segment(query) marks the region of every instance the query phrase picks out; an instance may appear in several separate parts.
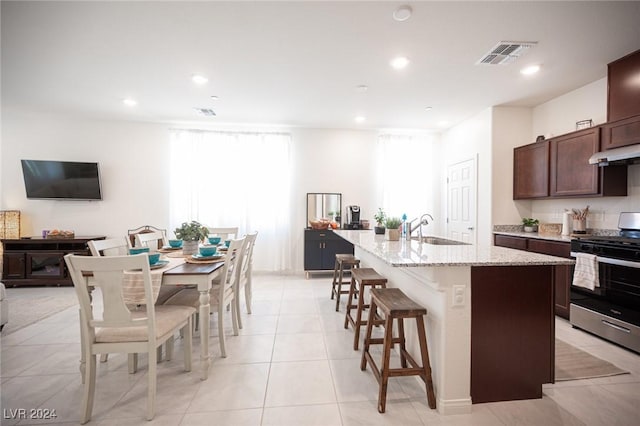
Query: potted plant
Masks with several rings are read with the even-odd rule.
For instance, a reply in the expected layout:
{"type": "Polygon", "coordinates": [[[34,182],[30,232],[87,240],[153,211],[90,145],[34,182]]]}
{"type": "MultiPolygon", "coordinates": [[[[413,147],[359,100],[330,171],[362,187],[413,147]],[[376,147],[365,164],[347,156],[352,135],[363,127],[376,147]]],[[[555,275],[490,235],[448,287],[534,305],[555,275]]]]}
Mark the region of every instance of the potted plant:
{"type": "Polygon", "coordinates": [[[538,219],[528,218],[524,218],[523,217],[522,222],[524,226],[524,231],[527,232],[537,232],[538,228],[539,221],[538,219]]]}
{"type": "Polygon", "coordinates": [[[374,229],[375,234],[377,234],[381,235],[385,233],[384,220],[385,222],[386,216],[386,215],[382,208],[379,208],[377,213],[374,216],[374,220],[376,221],[376,225],[374,229]]]}
{"type": "Polygon", "coordinates": [[[209,233],[208,228],[196,221],[192,221],[189,223],[184,221],[181,226],[174,231],[177,239],[183,240],[183,254],[187,255],[192,254],[196,254],[198,251],[198,246],[199,242],[207,238],[209,233]]]}
{"type": "Polygon", "coordinates": [[[385,234],[386,239],[392,241],[396,241],[400,239],[400,230],[399,228],[402,223],[401,219],[397,217],[389,217],[385,219],[384,225],[386,229],[385,234]]]}

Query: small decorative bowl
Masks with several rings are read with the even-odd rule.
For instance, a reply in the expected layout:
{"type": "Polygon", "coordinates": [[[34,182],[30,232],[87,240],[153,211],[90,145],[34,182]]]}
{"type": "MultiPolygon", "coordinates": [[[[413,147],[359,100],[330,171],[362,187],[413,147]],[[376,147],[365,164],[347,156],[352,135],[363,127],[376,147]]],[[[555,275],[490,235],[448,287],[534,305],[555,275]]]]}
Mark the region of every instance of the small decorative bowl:
{"type": "Polygon", "coordinates": [[[129,249],[129,254],[134,255],[142,253],[147,253],[151,250],[147,247],[135,247],[137,248],[133,248],[129,249]]]}
{"type": "Polygon", "coordinates": [[[160,253],[149,253],[148,257],[149,259],[149,264],[152,265],[156,264],[159,261],[160,257],[160,253]]]}
{"type": "Polygon", "coordinates": [[[217,251],[217,247],[215,246],[204,246],[199,248],[199,252],[201,256],[211,256],[215,255],[217,251]]]}
{"type": "Polygon", "coordinates": [[[178,239],[173,239],[168,241],[171,248],[178,248],[182,247],[183,241],[178,239]]]}
{"type": "Polygon", "coordinates": [[[208,240],[210,244],[215,245],[219,244],[221,240],[221,237],[208,237],[208,240]]]}
{"type": "Polygon", "coordinates": [[[225,240],[225,242],[224,243],[227,248],[230,246],[231,240],[225,240]]]}

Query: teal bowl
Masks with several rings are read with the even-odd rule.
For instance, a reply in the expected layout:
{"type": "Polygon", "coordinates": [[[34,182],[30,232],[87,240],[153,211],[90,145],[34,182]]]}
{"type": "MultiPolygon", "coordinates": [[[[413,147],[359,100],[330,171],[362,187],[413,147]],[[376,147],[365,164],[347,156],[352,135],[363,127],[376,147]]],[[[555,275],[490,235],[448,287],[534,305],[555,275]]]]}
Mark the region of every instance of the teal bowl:
{"type": "Polygon", "coordinates": [[[168,241],[171,248],[178,248],[182,247],[183,241],[178,239],[173,239],[168,241]]]}
{"type": "Polygon", "coordinates": [[[225,240],[225,242],[224,243],[227,248],[230,246],[231,240],[225,240]]]}
{"type": "Polygon", "coordinates": [[[160,253],[150,253],[148,256],[149,260],[149,264],[152,265],[156,264],[159,261],[160,257],[160,253]]]}
{"type": "Polygon", "coordinates": [[[148,253],[150,249],[147,247],[141,247],[143,248],[138,247],[137,248],[133,248],[129,249],[129,254],[133,255],[143,253],[148,253]]]}
{"type": "Polygon", "coordinates": [[[215,246],[204,246],[199,248],[199,252],[201,256],[211,256],[215,255],[217,251],[217,247],[215,246]]]}
{"type": "Polygon", "coordinates": [[[215,245],[219,244],[221,240],[221,237],[208,237],[208,240],[210,244],[215,245]]]}

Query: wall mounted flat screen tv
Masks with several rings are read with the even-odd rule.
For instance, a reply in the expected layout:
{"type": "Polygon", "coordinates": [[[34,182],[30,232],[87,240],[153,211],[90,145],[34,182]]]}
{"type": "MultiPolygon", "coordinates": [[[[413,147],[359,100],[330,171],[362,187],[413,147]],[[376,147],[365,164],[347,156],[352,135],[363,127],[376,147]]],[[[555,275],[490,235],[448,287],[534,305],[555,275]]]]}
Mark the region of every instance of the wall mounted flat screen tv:
{"type": "Polygon", "coordinates": [[[80,200],[102,200],[98,163],[92,162],[75,162],[31,160],[21,160],[27,199],[80,200]]]}

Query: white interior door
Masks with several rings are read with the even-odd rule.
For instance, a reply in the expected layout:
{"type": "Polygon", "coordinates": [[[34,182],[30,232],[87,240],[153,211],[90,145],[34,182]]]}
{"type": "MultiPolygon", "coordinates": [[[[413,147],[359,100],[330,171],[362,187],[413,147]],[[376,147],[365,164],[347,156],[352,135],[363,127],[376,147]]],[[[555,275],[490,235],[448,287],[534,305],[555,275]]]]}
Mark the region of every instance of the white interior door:
{"type": "Polygon", "coordinates": [[[466,242],[476,244],[476,210],[477,190],[476,167],[476,159],[474,158],[448,166],[447,171],[447,236],[452,239],[466,242]]]}

